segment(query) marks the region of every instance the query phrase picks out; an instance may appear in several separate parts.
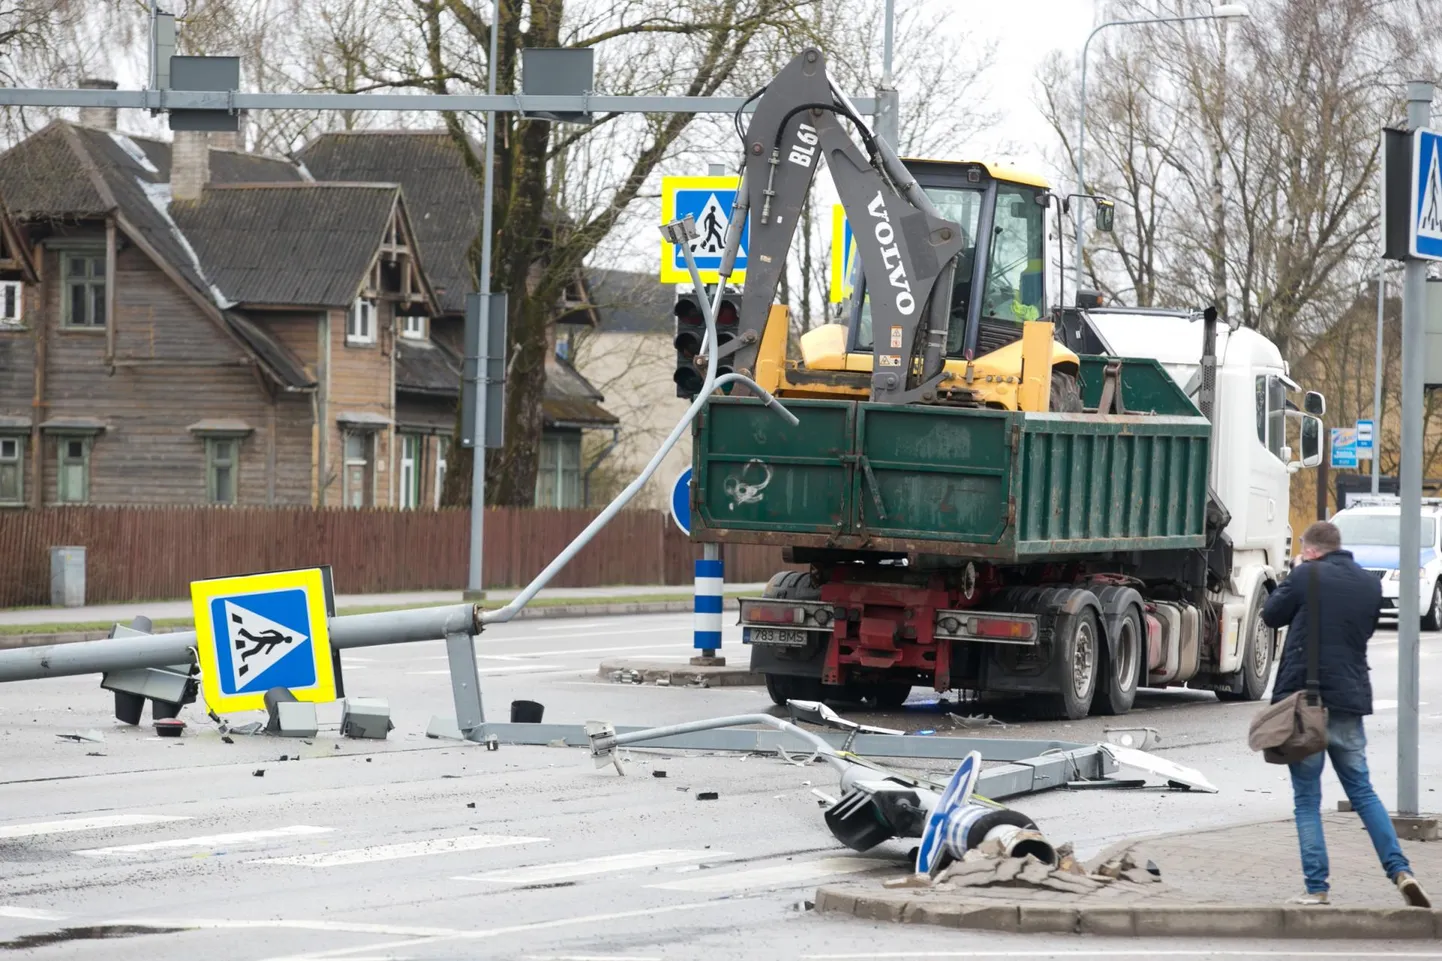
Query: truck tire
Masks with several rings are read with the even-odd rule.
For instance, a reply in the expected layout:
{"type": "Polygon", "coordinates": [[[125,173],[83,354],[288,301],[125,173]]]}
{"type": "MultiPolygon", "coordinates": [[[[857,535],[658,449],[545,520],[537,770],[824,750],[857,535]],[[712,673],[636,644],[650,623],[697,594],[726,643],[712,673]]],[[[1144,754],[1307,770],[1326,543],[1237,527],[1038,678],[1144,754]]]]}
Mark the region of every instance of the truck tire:
{"type": "Polygon", "coordinates": [[[1442,581],[1434,582],[1430,597],[1430,605],[1424,611],[1421,622],[1421,630],[1436,631],[1442,628],[1442,581]]]}
{"type": "MultiPolygon", "coordinates": [[[[825,691],[820,678],[814,678],[767,673],[765,679],[768,695],[776,706],[784,706],[790,699],[822,701],[825,691]]],[[[810,571],[782,571],[775,574],[768,582],[763,592],[764,597],[783,599],[811,600],[820,599],[820,590],[811,581],[810,571]]]]}
{"type": "Polygon", "coordinates": [[[882,709],[893,709],[901,707],[907,700],[913,686],[909,680],[901,681],[885,681],[873,684],[867,685],[862,689],[864,694],[872,699],[876,707],[882,709]]]}
{"type": "Polygon", "coordinates": [[[1258,591],[1247,623],[1251,625],[1243,652],[1243,662],[1241,670],[1241,689],[1237,691],[1217,691],[1219,700],[1230,702],[1243,701],[1257,701],[1263,696],[1269,684],[1275,647],[1275,631],[1265,625],[1260,615],[1267,596],[1266,591],[1258,591]]]}
{"type": "Polygon", "coordinates": [[[1051,697],[1052,714],[1064,720],[1079,720],[1088,716],[1096,693],[1100,652],[1102,642],[1095,611],[1088,606],[1078,613],[1058,616],[1055,637],[1055,650],[1061,669],[1061,692],[1051,697]]]}
{"type": "Polygon", "coordinates": [[[1064,371],[1053,369],[1051,377],[1051,384],[1049,408],[1050,412],[1083,413],[1084,407],[1079,383],[1076,376],[1064,371]]]}
{"type": "Polygon", "coordinates": [[[1127,714],[1133,706],[1138,691],[1144,657],[1145,643],[1141,620],[1136,607],[1129,607],[1115,623],[1114,636],[1108,637],[1108,643],[1101,645],[1096,693],[1092,705],[1092,714],[1116,716],[1127,714]]]}

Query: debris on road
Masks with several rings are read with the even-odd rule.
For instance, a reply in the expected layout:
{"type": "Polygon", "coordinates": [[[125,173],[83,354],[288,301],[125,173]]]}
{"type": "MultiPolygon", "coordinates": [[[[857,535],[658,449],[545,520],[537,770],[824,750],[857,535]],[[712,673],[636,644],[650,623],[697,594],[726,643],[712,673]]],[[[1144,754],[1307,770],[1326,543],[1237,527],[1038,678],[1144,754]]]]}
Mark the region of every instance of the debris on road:
{"type": "Polygon", "coordinates": [[[154,730],[159,737],[176,738],[181,736],[186,727],[185,721],[174,718],[162,719],[154,721],[154,730]]]}
{"type": "Polygon", "coordinates": [[[487,751],[498,751],[499,747],[499,740],[497,734],[488,734],[485,739],[485,744],[487,751]]]}
{"type": "Polygon", "coordinates": [[[468,802],[466,806],[468,809],[472,809],[476,808],[476,802],[468,802]]]}
{"type": "Polygon", "coordinates": [[[95,729],[91,729],[86,731],[76,731],[68,733],[58,734],[57,737],[63,740],[68,740],[74,742],[83,742],[104,743],[105,737],[101,731],[95,729]]]}
{"type": "Polygon", "coordinates": [[[379,698],[344,698],[343,703],[340,730],[341,735],[348,738],[384,740],[394,727],[388,702],[379,698]]]}
{"type": "Polygon", "coordinates": [[[652,774],[653,778],[667,778],[667,771],[660,769],[653,769],[652,774]]]}
{"type": "Polygon", "coordinates": [[[670,675],[663,674],[657,677],[654,684],[659,687],[667,687],[671,686],[671,680],[670,675]]]}
{"type": "Polygon", "coordinates": [[[228,735],[222,735],[221,738],[222,742],[228,744],[234,744],[234,739],[228,735]]]}
{"type": "Polygon", "coordinates": [[[643,683],[644,678],[640,672],[632,669],[622,669],[613,671],[609,675],[609,680],[614,683],[628,683],[639,684],[643,683]]]}
{"type": "Polygon", "coordinates": [[[1148,727],[1129,727],[1125,728],[1104,728],[1104,736],[1109,744],[1145,751],[1153,749],[1161,743],[1161,735],[1156,729],[1148,727]]]}
{"type": "Polygon", "coordinates": [[[719,793],[714,791],[704,791],[696,793],[696,799],[701,801],[714,800],[719,800],[719,793]]]}
{"type": "Polygon", "coordinates": [[[252,772],[254,777],[263,777],[265,774],[265,769],[257,769],[252,772]]]}
{"type": "Polygon", "coordinates": [[[989,715],[972,715],[964,716],[953,713],[948,713],[948,719],[954,728],[995,728],[1004,729],[1010,726],[989,715]]]}
{"type": "Polygon", "coordinates": [[[1147,861],[1145,866],[1139,865],[1129,851],[1111,859],[1099,866],[1094,874],[1103,878],[1113,880],[1124,880],[1142,884],[1160,882],[1160,868],[1152,861],[1147,861]]]}
{"type": "Polygon", "coordinates": [[[87,752],[87,757],[103,757],[108,756],[102,752],[91,751],[93,752],[87,752]]]}
{"type": "Polygon", "coordinates": [[[1200,772],[1195,769],[1147,753],[1143,751],[1115,744],[1100,743],[1097,747],[1113,759],[1117,764],[1163,778],[1170,784],[1179,785],[1209,793],[1218,793],[1218,789],[1200,772]]]}

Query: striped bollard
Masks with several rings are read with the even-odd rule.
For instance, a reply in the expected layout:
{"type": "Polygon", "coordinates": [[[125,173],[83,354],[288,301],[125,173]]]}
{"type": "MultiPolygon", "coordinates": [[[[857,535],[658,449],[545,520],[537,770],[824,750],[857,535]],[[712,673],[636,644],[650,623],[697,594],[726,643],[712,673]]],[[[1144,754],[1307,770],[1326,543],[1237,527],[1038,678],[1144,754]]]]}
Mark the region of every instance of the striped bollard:
{"type": "Polygon", "coordinates": [[[703,544],[703,559],[694,561],[694,647],[699,654],[690,661],[694,665],[724,665],[724,658],[716,655],[722,644],[722,617],[724,590],[724,563],[720,556],[720,544],[703,544]]]}

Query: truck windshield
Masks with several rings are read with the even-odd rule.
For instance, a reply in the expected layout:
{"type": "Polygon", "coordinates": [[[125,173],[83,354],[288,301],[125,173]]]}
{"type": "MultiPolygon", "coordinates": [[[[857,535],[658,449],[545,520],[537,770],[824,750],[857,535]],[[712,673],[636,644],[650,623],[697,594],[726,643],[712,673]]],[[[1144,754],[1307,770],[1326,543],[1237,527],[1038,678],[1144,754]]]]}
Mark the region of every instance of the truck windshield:
{"type": "MultiPolygon", "coordinates": [[[[982,189],[964,188],[923,187],[927,195],[943,217],[960,225],[965,245],[959,255],[954,281],[951,308],[954,319],[959,313],[961,320],[953,322],[953,329],[964,326],[966,308],[970,298],[978,221],[985,195],[982,189]]],[[[873,350],[873,335],[869,293],[866,291],[859,258],[852,258],[850,282],[853,288],[851,323],[858,331],[855,349],[865,351],[873,350]]]]}
{"type": "MultiPolygon", "coordinates": [[[[1353,546],[1398,546],[1400,534],[1400,516],[1393,514],[1343,514],[1332,518],[1341,533],[1343,549],[1353,546]]],[[[1420,522],[1420,544],[1425,551],[1435,545],[1436,523],[1435,518],[1422,518],[1420,522]]]]}

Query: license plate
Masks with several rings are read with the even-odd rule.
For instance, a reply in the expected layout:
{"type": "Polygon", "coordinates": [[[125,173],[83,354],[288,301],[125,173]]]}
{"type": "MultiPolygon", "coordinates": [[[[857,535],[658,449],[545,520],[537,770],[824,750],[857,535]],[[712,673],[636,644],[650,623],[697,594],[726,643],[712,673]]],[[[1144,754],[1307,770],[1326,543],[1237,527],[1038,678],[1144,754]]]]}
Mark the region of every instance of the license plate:
{"type": "Polygon", "coordinates": [[[806,631],[768,628],[744,627],[743,632],[743,643],[796,647],[805,646],[808,640],[806,631]]]}

